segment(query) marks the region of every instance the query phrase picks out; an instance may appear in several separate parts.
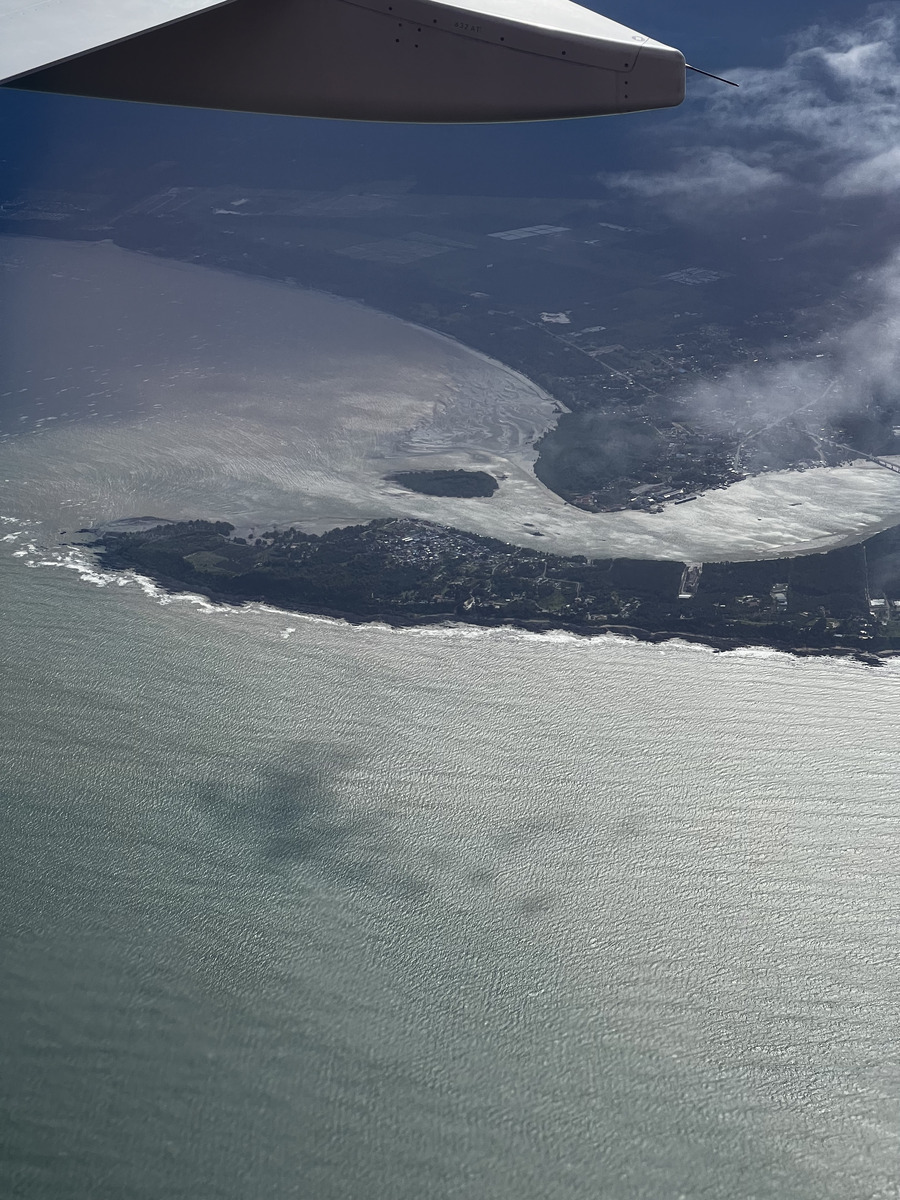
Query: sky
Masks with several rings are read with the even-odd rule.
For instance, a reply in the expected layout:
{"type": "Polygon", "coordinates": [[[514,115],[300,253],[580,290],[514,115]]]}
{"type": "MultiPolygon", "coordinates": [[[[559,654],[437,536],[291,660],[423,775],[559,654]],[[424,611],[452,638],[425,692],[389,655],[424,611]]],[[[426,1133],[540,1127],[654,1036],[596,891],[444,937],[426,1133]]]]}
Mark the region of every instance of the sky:
{"type": "MultiPolygon", "coordinates": [[[[549,179],[556,194],[581,195],[590,190],[592,176],[601,165],[613,171],[643,165],[653,151],[652,134],[661,129],[676,139],[696,117],[696,103],[720,86],[692,76],[689,105],[672,113],[636,114],[622,118],[492,127],[408,127],[179,111],[95,101],[0,91],[0,152],[5,190],[23,186],[57,186],[104,171],[149,170],[155,163],[175,161],[186,182],[208,183],[258,180],[260,186],[340,186],[357,173],[362,180],[414,176],[422,191],[527,195],[546,193],[549,179]]],[[[695,65],[714,72],[732,72],[739,67],[773,67],[784,59],[786,39],[814,24],[853,22],[861,8],[845,0],[795,0],[789,5],[773,0],[735,6],[716,0],[606,0],[588,5],[648,35],[681,48],[695,65]]]]}

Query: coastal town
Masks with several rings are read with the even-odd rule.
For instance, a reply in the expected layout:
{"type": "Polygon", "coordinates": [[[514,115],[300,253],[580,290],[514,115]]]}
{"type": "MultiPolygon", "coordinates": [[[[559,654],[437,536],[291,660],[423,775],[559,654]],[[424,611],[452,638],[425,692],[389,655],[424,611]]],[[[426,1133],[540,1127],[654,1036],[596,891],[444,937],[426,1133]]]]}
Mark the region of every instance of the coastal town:
{"type": "Polygon", "coordinates": [[[288,610],[323,613],[360,621],[378,620],[401,625],[456,621],[485,625],[510,624],[537,630],[560,628],[591,634],[614,631],[653,640],[677,637],[723,648],[762,644],[799,653],[851,654],[875,663],[878,655],[900,653],[900,530],[886,531],[859,544],[826,553],[754,562],[682,563],[652,560],[564,558],[414,519],[382,519],[316,536],[293,527],[243,537],[227,522],[194,521],[167,524],[131,532],[109,530],[91,541],[107,567],[134,570],[171,589],[194,592],[233,603],[262,601],[288,610]]]}

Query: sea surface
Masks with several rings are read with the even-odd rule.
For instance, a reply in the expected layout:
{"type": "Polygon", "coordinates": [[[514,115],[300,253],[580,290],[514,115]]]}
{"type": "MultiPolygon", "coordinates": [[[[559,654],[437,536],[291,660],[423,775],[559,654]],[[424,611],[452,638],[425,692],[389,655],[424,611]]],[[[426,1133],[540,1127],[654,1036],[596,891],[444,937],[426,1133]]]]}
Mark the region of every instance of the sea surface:
{"type": "Polygon", "coordinates": [[[223,611],[186,599],[163,603],[148,586],[2,555],[3,929],[0,1023],[3,1138],[0,1195],[34,1200],[288,1197],[609,1200],[895,1198],[900,1160],[898,943],[900,818],[896,732],[900,718],[900,670],[751,651],[719,655],[702,648],[464,630],[388,631],[257,610],[223,611]]]}
{"type": "MultiPolygon", "coordinates": [[[[128,439],[155,444],[134,404],[167,403],[117,384],[104,417],[47,404],[64,433],[29,427],[0,446],[0,798],[3,840],[0,904],[0,1197],[28,1200],[894,1200],[900,1193],[900,763],[900,666],[796,659],[759,649],[718,655],[704,647],[452,628],[391,630],[165,596],[134,574],[106,574],[58,536],[82,520],[139,515],[150,491],[128,439]]],[[[222,516],[245,504],[263,517],[274,493],[244,471],[194,469],[188,453],[151,482],[178,509],[222,503],[222,516]]],[[[225,421],[216,436],[237,461],[240,436],[225,421]]],[[[197,416],[182,397],[183,423],[197,416]]]]}

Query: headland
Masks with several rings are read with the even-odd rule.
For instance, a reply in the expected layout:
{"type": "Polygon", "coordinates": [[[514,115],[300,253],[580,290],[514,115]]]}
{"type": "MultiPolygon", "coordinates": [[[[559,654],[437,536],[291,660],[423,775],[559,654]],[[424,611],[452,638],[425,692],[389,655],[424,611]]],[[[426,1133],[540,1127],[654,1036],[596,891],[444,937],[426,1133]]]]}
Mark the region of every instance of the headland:
{"type": "Polygon", "coordinates": [[[101,532],[92,545],[109,568],[135,570],[170,590],[189,591],[232,604],[263,602],[286,610],[334,616],[354,622],[381,621],[398,626],[458,622],[487,626],[508,625],[539,631],[562,629],[586,635],[614,632],[652,641],[678,638],[724,649],[763,645],[799,655],[849,655],[871,664],[900,651],[900,570],[900,526],[857,544],[820,554],[747,562],[680,563],[675,561],[562,557],[420,520],[381,519],[316,535],[295,528],[271,529],[254,538],[238,536],[229,522],[200,520],[101,532]]]}

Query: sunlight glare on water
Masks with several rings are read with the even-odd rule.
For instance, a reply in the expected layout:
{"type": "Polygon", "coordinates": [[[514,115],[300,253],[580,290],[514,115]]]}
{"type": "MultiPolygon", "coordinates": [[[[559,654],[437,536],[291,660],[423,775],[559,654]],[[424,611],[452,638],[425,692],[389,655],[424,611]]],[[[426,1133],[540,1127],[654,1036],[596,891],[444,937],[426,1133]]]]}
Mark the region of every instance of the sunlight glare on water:
{"type": "Polygon", "coordinates": [[[7,832],[0,1023],[8,1112],[2,1194],[33,1197],[448,1197],[656,1200],[661,1197],[888,1197],[897,1190],[896,949],[898,903],[896,770],[897,668],[698,649],[466,630],[388,631],[262,611],[218,612],[180,600],[162,606],[134,584],[97,586],[4,546],[4,826],[7,832]]]}

